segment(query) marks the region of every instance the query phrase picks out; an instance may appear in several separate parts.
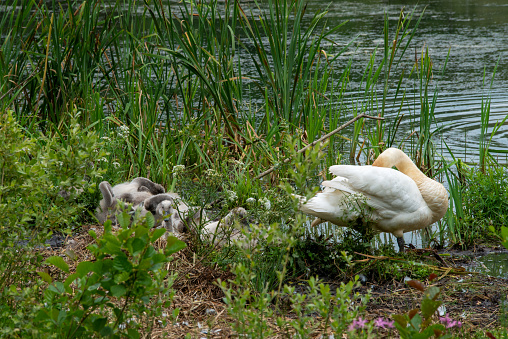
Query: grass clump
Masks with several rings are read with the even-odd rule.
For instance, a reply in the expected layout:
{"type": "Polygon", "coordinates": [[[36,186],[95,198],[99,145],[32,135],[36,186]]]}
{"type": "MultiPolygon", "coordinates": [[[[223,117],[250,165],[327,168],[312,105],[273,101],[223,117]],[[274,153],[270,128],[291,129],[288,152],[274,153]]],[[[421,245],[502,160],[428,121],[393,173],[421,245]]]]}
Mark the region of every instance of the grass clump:
{"type": "Polygon", "coordinates": [[[451,185],[452,206],[447,215],[453,215],[452,219],[446,218],[449,225],[449,232],[454,243],[466,248],[482,242],[491,242],[495,239],[488,227],[492,227],[498,232],[502,227],[506,227],[508,222],[508,216],[507,212],[508,205],[507,201],[508,195],[507,185],[508,181],[508,174],[503,166],[491,165],[482,170],[475,168],[468,168],[470,169],[459,168],[460,176],[447,176],[451,185]]]}

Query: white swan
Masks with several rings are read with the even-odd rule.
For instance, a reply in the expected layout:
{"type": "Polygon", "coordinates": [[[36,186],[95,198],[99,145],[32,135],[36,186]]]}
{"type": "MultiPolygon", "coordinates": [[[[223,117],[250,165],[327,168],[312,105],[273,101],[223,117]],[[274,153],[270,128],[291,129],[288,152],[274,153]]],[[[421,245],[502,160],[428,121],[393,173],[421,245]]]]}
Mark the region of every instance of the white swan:
{"type": "Polygon", "coordinates": [[[400,251],[404,251],[404,244],[403,233],[424,228],[441,219],[448,209],[448,195],[443,185],[423,174],[405,153],[395,148],[389,148],[382,153],[371,166],[334,165],[329,168],[330,173],[337,176],[333,179],[322,183],[325,189],[306,202],[300,205],[300,210],[317,217],[312,224],[314,226],[326,221],[331,222],[339,226],[348,226],[359,222],[370,225],[374,230],[393,234],[397,239],[400,251]],[[398,171],[391,168],[393,166],[397,167],[398,171]]]}

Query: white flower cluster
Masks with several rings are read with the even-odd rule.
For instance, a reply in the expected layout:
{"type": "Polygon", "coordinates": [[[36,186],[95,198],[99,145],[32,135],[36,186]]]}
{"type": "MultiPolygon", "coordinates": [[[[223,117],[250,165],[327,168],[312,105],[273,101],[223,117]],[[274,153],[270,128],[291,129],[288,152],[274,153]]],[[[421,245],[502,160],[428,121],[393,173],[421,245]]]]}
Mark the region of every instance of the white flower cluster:
{"type": "Polygon", "coordinates": [[[237,194],[236,193],[236,192],[229,190],[227,190],[226,193],[226,197],[228,201],[235,202],[238,198],[237,194]]]}
{"type": "Polygon", "coordinates": [[[249,207],[253,207],[256,203],[256,199],[252,197],[251,197],[247,199],[246,202],[249,207]]]}
{"type": "Polygon", "coordinates": [[[271,208],[271,203],[269,199],[265,197],[264,197],[260,199],[259,198],[259,202],[266,210],[270,210],[271,208]]]}
{"type": "Polygon", "coordinates": [[[245,164],[242,161],[238,160],[233,160],[233,164],[236,168],[240,169],[244,169],[245,168],[245,164]]]}
{"type": "Polygon", "coordinates": [[[220,178],[220,174],[214,169],[208,169],[205,171],[205,175],[208,180],[213,182],[214,181],[220,178]]]}
{"type": "Polygon", "coordinates": [[[126,323],[122,323],[118,325],[118,327],[120,330],[124,330],[130,322],[134,322],[137,320],[134,318],[130,318],[126,320],[126,323]]]}
{"type": "Polygon", "coordinates": [[[185,169],[185,165],[177,165],[173,166],[173,177],[177,177],[181,175],[183,173],[185,169]]]}
{"type": "Polygon", "coordinates": [[[129,128],[129,127],[125,125],[120,125],[122,126],[119,126],[118,136],[124,139],[127,139],[130,133],[129,128]]]}

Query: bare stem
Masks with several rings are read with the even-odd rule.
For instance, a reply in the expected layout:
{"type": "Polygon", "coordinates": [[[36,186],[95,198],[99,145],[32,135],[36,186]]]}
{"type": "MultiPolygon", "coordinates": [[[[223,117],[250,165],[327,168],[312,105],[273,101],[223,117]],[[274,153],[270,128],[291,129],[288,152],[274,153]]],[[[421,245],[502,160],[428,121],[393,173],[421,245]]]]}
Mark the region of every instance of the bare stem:
{"type": "MultiPolygon", "coordinates": [[[[311,143],[298,151],[297,154],[305,152],[308,148],[312,147],[318,143],[323,141],[327,139],[361,118],[366,118],[380,120],[384,120],[384,118],[382,117],[370,116],[364,113],[362,113],[347,122],[336,129],[311,143]]],[[[267,170],[258,175],[255,179],[255,181],[274,171],[278,165],[283,164],[289,162],[292,158],[286,158],[280,163],[278,163],[267,170]]]]}

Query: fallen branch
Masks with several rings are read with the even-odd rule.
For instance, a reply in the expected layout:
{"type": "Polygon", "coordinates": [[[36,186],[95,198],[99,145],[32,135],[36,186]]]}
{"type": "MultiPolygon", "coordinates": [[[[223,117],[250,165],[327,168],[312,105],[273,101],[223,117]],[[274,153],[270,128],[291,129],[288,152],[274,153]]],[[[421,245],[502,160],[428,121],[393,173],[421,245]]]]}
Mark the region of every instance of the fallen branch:
{"type": "MultiPolygon", "coordinates": [[[[366,118],[380,120],[385,120],[381,117],[370,116],[364,113],[362,113],[339,127],[336,129],[317,140],[316,140],[298,151],[297,154],[305,152],[308,148],[312,147],[318,143],[323,141],[327,139],[361,118],[366,118]]],[[[278,163],[267,170],[258,175],[255,179],[259,179],[272,172],[282,163],[283,164],[289,162],[292,158],[286,158],[280,163],[278,163]]]]}

